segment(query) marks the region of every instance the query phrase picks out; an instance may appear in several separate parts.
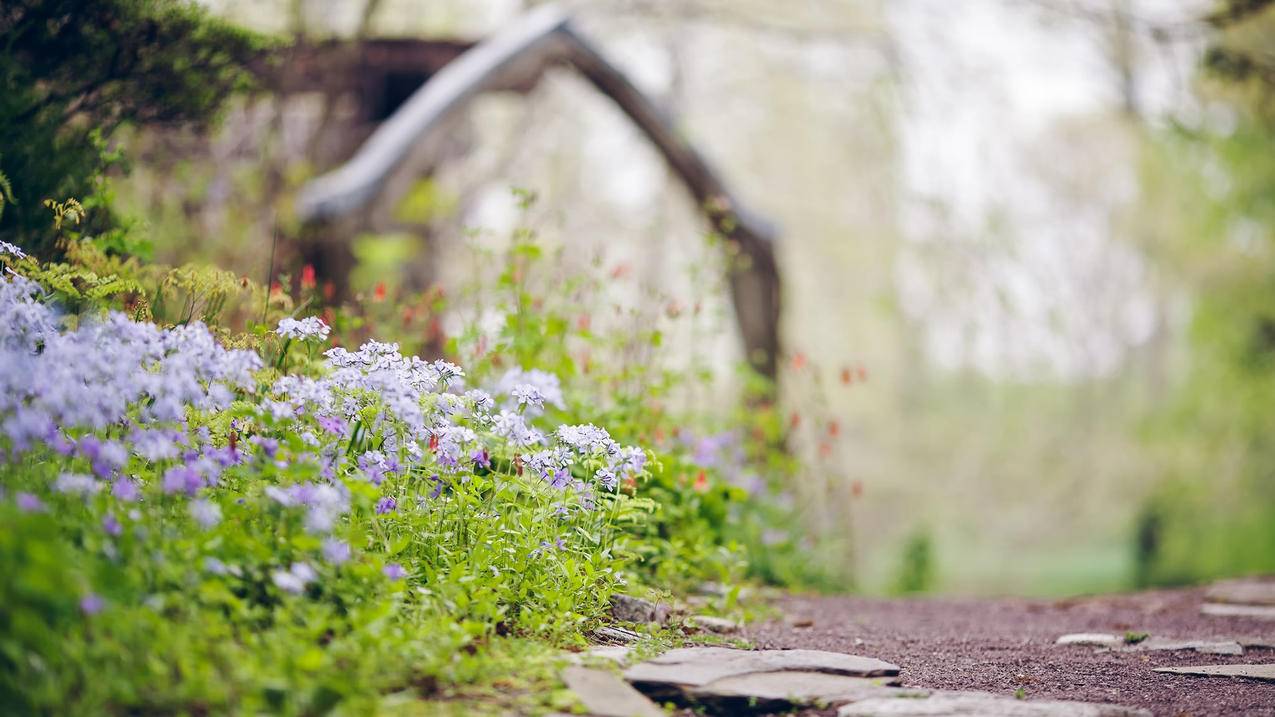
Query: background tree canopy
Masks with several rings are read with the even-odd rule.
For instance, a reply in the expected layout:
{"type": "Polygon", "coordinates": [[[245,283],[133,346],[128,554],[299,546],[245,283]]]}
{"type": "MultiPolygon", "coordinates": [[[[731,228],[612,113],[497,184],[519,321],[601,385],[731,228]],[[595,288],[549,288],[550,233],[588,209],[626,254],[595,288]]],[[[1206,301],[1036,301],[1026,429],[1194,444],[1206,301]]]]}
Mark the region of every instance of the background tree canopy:
{"type": "Polygon", "coordinates": [[[17,0],[0,6],[0,35],[6,39],[0,54],[0,170],[12,183],[0,220],[0,237],[37,250],[46,249],[52,240],[48,210],[42,206],[43,199],[77,197],[85,202],[87,229],[97,234],[117,229],[120,223],[104,197],[102,171],[119,159],[107,149],[106,140],[122,123],[206,125],[229,94],[250,84],[245,65],[265,43],[259,36],[209,16],[202,8],[183,0],[107,0],[89,3],[72,0],[17,0]]]}

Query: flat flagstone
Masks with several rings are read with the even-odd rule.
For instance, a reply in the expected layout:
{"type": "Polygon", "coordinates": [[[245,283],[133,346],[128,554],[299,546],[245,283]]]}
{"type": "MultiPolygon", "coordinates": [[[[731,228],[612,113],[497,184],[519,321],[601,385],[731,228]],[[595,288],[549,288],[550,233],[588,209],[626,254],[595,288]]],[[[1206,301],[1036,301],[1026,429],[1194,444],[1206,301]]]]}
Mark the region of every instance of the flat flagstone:
{"type": "Polygon", "coordinates": [[[1245,648],[1260,649],[1275,649],[1275,637],[1249,636],[1241,636],[1235,640],[1245,648]]]}
{"type": "Polygon", "coordinates": [[[1113,647],[1124,644],[1124,638],[1119,635],[1100,633],[1076,633],[1061,636],[1056,640],[1056,644],[1063,645],[1091,646],[1100,647],[1113,647]]]}
{"type": "Polygon", "coordinates": [[[609,671],[575,666],[565,668],[562,675],[563,680],[592,716],[600,717],[663,717],[665,712],[619,677],[609,671]]]}
{"type": "Polygon", "coordinates": [[[1153,637],[1125,647],[1121,651],[1169,651],[1190,650],[1203,654],[1240,655],[1244,654],[1244,648],[1237,640],[1176,640],[1153,637]]]}
{"type": "Polygon", "coordinates": [[[584,655],[610,660],[621,665],[627,664],[631,648],[625,646],[605,645],[592,648],[585,652],[584,655]]]}
{"type": "Polygon", "coordinates": [[[1231,616],[1248,617],[1269,620],[1275,620],[1275,606],[1205,602],[1201,607],[1201,614],[1216,616],[1231,616]]]}
{"type": "Polygon", "coordinates": [[[687,619],[694,626],[701,629],[713,632],[725,634],[734,633],[740,631],[740,626],[737,622],[724,618],[705,615],[694,615],[687,619]]]}
{"type": "Polygon", "coordinates": [[[1155,668],[1155,672],[1200,676],[1239,677],[1275,682],[1275,664],[1232,664],[1230,665],[1219,665],[1172,667],[1155,668]]]}
{"type": "Polygon", "coordinates": [[[889,686],[899,681],[892,677],[875,678],[853,677],[816,672],[781,671],[777,672],[750,673],[723,678],[700,687],[686,689],[685,694],[695,703],[707,706],[724,714],[736,714],[746,711],[776,712],[804,706],[834,706],[871,697],[902,696],[921,697],[929,694],[929,690],[905,690],[889,686]]]}
{"type": "Polygon", "coordinates": [[[1189,650],[1204,654],[1239,655],[1244,654],[1244,645],[1237,639],[1174,639],[1159,637],[1148,637],[1135,642],[1128,642],[1123,636],[1101,633],[1078,633],[1060,636],[1055,644],[1100,647],[1125,652],[1158,651],[1178,651],[1189,650]]]}
{"type": "MultiPolygon", "coordinates": [[[[659,699],[693,697],[694,690],[726,679],[759,673],[817,673],[850,677],[895,677],[900,670],[897,666],[873,658],[815,650],[771,650],[753,651],[719,647],[695,647],[672,650],[649,661],[630,667],[623,676],[645,693],[659,699]]],[[[778,677],[762,678],[766,690],[772,690],[778,677]]],[[[745,682],[726,683],[731,690],[738,690],[745,682]]]]}
{"type": "Polygon", "coordinates": [[[839,708],[838,717],[930,717],[934,716],[1023,717],[1151,717],[1149,711],[1108,704],[1060,701],[1032,701],[988,693],[968,692],[936,692],[927,697],[912,699],[881,697],[857,701],[839,708]]]}
{"type": "Polygon", "coordinates": [[[1205,600],[1214,603],[1249,605],[1257,605],[1275,607],[1275,579],[1251,579],[1244,579],[1220,581],[1209,586],[1205,592],[1205,600]]]}
{"type": "Polygon", "coordinates": [[[896,676],[900,670],[897,666],[874,658],[816,650],[767,650],[755,651],[718,647],[693,647],[673,650],[629,669],[625,674],[626,679],[637,682],[646,681],[698,686],[730,676],[758,672],[793,671],[817,672],[862,677],[896,676]]]}

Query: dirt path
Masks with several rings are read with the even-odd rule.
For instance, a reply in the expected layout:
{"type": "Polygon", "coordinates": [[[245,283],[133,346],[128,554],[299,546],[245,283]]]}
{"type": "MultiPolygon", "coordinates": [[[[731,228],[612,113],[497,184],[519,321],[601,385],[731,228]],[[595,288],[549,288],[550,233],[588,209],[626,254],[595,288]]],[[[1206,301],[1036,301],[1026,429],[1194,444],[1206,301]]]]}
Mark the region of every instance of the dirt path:
{"type": "Polygon", "coordinates": [[[758,648],[801,648],[822,649],[877,657],[900,665],[905,686],[988,691],[1012,695],[1021,688],[1027,699],[1063,699],[1113,703],[1145,708],[1157,715],[1275,715],[1275,684],[1228,678],[1182,676],[1152,672],[1154,667],[1238,663],[1275,663],[1275,650],[1249,648],[1243,656],[1202,654],[1192,651],[1098,652],[1092,647],[1054,645],[1060,634],[1087,632],[1144,632],[1163,638],[1230,638],[1253,636],[1275,639],[1275,621],[1200,615],[1202,590],[1175,590],[1053,601],[1015,599],[879,599],[832,597],[788,597],[778,604],[786,619],[752,626],[745,632],[758,648]]]}

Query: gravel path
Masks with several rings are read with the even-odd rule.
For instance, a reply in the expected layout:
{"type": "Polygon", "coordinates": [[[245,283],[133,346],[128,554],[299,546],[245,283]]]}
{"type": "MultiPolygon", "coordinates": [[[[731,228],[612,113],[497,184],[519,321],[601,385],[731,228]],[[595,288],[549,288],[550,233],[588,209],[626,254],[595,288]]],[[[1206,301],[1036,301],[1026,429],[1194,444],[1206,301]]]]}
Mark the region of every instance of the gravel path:
{"type": "Polygon", "coordinates": [[[1199,677],[1154,673],[1153,667],[1238,663],[1275,663],[1275,649],[1247,649],[1242,657],[1202,654],[1191,651],[1099,652],[1091,647],[1054,645],[1060,634],[1087,632],[1145,632],[1163,638],[1229,638],[1252,636],[1275,639],[1275,621],[1247,618],[1204,616],[1199,613],[1202,590],[1174,590],[1053,601],[1018,599],[883,599],[793,596],[782,599],[778,605],[786,619],[752,625],[745,632],[758,648],[805,648],[831,650],[880,658],[901,665],[904,685],[931,688],[988,691],[1012,695],[1021,688],[1028,699],[1063,699],[1114,703],[1145,708],[1157,715],[1275,715],[1275,684],[1240,679],[1199,677]]]}

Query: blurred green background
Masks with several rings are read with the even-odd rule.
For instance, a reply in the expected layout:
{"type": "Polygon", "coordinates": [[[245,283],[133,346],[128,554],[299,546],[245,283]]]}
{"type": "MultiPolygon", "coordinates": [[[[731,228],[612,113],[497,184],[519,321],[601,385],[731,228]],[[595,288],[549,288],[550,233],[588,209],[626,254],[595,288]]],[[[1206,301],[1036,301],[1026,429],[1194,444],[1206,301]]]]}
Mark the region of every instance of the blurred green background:
{"type": "MultiPolygon", "coordinates": [[[[1266,1],[1158,2],[1151,0],[820,0],[791,6],[752,0],[612,1],[581,4],[579,26],[674,118],[753,208],[778,222],[785,289],[783,401],[794,425],[792,445],[812,468],[794,477],[792,495],[816,532],[840,538],[858,588],[868,592],[1067,594],[1181,583],[1275,568],[1275,10],[1266,1]]],[[[511,185],[538,192],[534,220],[581,270],[634,279],[612,287],[616,304],[698,307],[706,319],[668,342],[717,372],[718,385],[734,388],[729,369],[740,358],[717,256],[695,207],[639,133],[581,78],[562,68],[523,91],[482,95],[411,157],[386,198],[338,237],[351,292],[373,292],[377,284],[455,292],[477,271],[468,251],[522,222],[511,185]]],[[[254,278],[266,277],[301,183],[344,159],[379,119],[357,110],[368,97],[333,83],[243,96],[208,130],[125,126],[111,138],[136,158],[110,185],[124,213],[139,218],[158,261],[207,260],[254,278]]],[[[495,32],[528,8],[521,0],[209,0],[219,17],[294,42],[350,55],[355,77],[378,40],[471,41],[495,32]]],[[[317,256],[295,246],[273,260],[293,281],[317,256]]]]}

